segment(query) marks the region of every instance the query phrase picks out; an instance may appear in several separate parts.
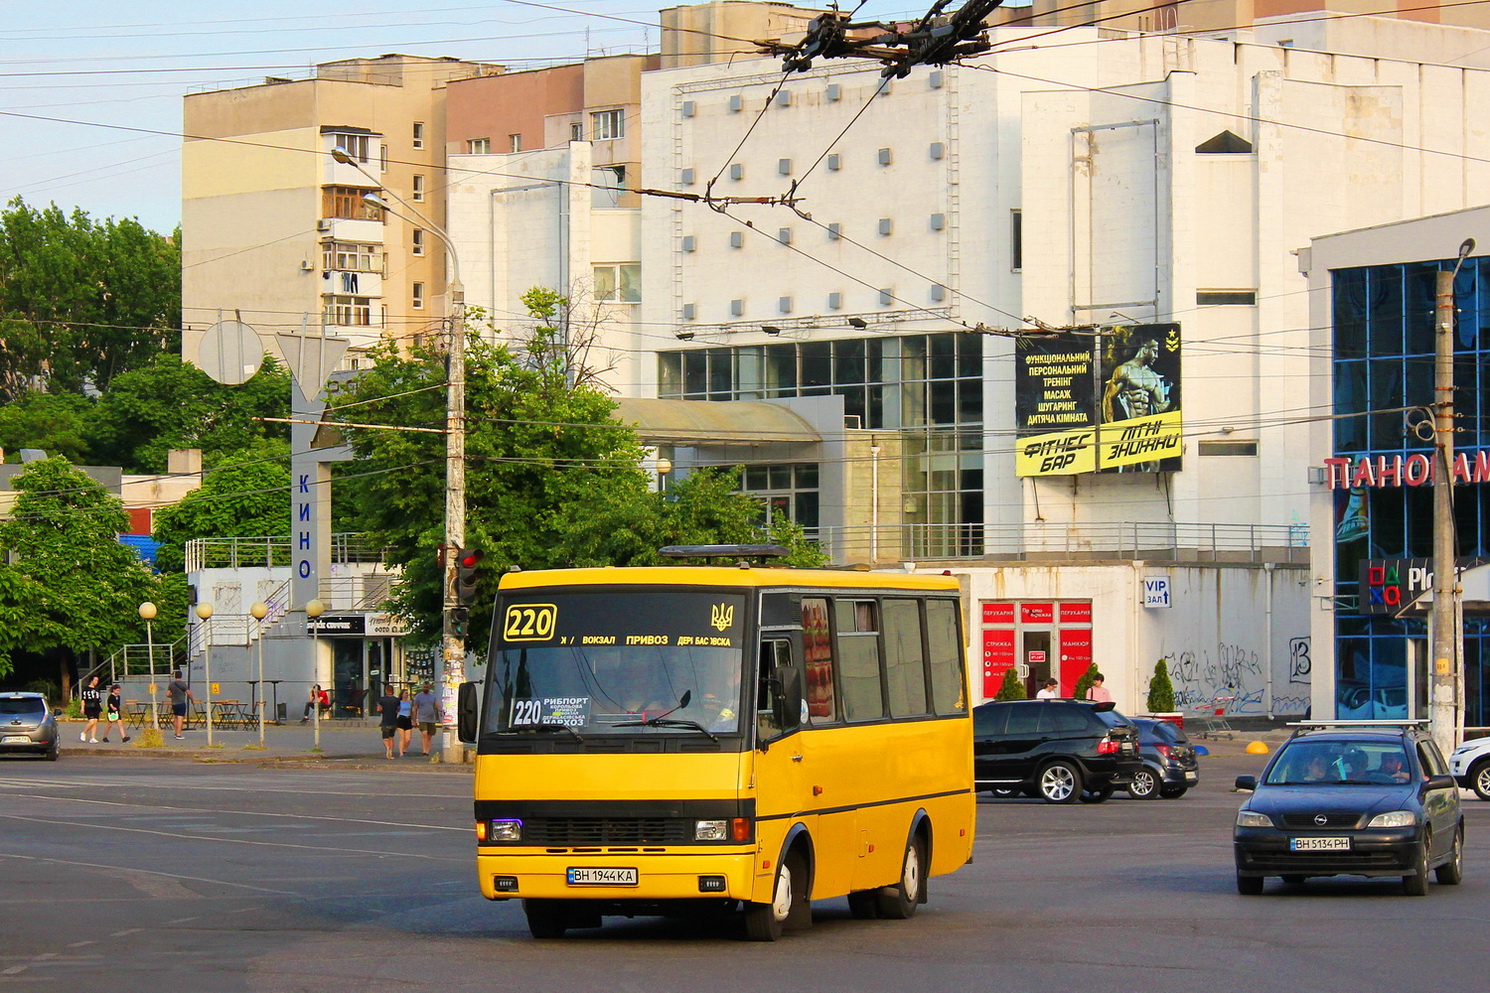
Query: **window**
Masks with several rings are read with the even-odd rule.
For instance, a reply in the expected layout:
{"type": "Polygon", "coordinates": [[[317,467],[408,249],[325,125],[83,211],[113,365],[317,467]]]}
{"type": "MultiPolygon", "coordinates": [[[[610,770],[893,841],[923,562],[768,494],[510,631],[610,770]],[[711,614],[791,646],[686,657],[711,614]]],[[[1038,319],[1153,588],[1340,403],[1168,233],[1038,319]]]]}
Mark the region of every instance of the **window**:
{"type": "Polygon", "coordinates": [[[412,126],[412,145],[414,149],[424,149],[425,125],[423,122],[414,122],[412,126]]]}
{"type": "Polygon", "coordinates": [[[1256,456],[1258,452],[1258,440],[1226,439],[1228,440],[1200,440],[1198,446],[1198,455],[1203,456],[1256,456]]]}
{"type": "Polygon", "coordinates": [[[1022,210],[1016,209],[1010,211],[1010,247],[1011,267],[1012,271],[1021,271],[1023,266],[1022,259],[1022,210]]]}
{"type": "Polygon", "coordinates": [[[425,253],[425,232],[421,229],[416,228],[412,230],[412,254],[416,256],[423,256],[425,253]]]}
{"type": "Polygon", "coordinates": [[[326,324],[341,326],[371,326],[371,299],[366,297],[340,296],[327,297],[324,319],[326,324]]]}
{"type": "Polygon", "coordinates": [[[322,217],[332,218],[368,220],[381,220],[381,213],[380,209],[364,201],[363,196],[367,191],[362,189],[334,186],[323,188],[322,217]]]}
{"type": "Polygon", "coordinates": [[[467,143],[467,150],[469,154],[490,154],[490,137],[484,137],[482,138],[470,139],[467,143]]]}
{"type": "MultiPolygon", "coordinates": [[[[768,526],[783,519],[790,519],[803,527],[809,537],[815,537],[819,525],[820,487],[817,463],[797,463],[793,464],[753,465],[747,467],[742,478],[741,490],[759,502],[764,510],[764,524],[768,526]]],[[[742,355],[740,375],[741,393],[759,397],[765,395],[766,383],[762,382],[763,369],[759,362],[746,362],[742,355]]]]}
{"type": "Polygon", "coordinates": [[[508,134],[509,148],[509,152],[518,152],[522,151],[522,137],[521,133],[508,134]]]}
{"type": "Polygon", "coordinates": [[[360,272],[382,273],[383,267],[382,246],[331,241],[323,243],[323,269],[329,271],[360,272]]]}
{"type": "Polygon", "coordinates": [[[598,301],[633,303],[640,302],[640,263],[625,263],[624,264],[598,265],[593,267],[594,283],[594,298],[598,301]]]}
{"type": "MultiPolygon", "coordinates": [[[[773,676],[779,671],[791,668],[792,664],[791,642],[786,639],[772,638],[763,640],[760,645],[757,717],[757,731],[761,738],[770,739],[781,733],[784,729],[777,724],[774,712],[773,676]]],[[[810,697],[812,687],[807,689],[810,697]]]]}
{"type": "Polygon", "coordinates": [[[338,133],[331,134],[335,145],[340,146],[356,161],[365,164],[370,161],[371,137],[366,134],[338,133]]]}
{"type": "Polygon", "coordinates": [[[591,114],[591,133],[592,140],[599,140],[618,139],[624,137],[624,112],[619,109],[595,112],[591,114]]]}
{"type": "Polygon", "coordinates": [[[380,172],[386,172],[388,168],[388,148],[386,144],[380,144],[380,172]]]}
{"type": "Polygon", "coordinates": [[[412,285],[412,294],[411,305],[413,309],[423,309],[425,298],[425,287],[423,282],[414,282],[412,285]]]}
{"type": "Polygon", "coordinates": [[[836,717],[836,698],[827,600],[823,598],[804,597],[801,603],[804,657],[806,673],[806,690],[809,718],[813,724],[831,723],[836,717]]]}
{"type": "Polygon", "coordinates": [[[851,721],[874,720],[884,717],[884,701],[880,677],[877,605],[875,601],[839,599],[834,601],[834,608],[839,656],[839,670],[842,686],[846,719],[851,721]]]}
{"type": "Polygon", "coordinates": [[[1254,150],[1252,144],[1229,130],[1225,130],[1197,146],[1194,151],[1199,154],[1250,154],[1254,150]]]}
{"type": "Polygon", "coordinates": [[[1200,306],[1252,306],[1256,304],[1256,290],[1196,290],[1196,303],[1200,306]]]}
{"type": "Polygon", "coordinates": [[[918,716],[928,713],[924,659],[919,604],[914,600],[886,599],[883,604],[885,659],[885,669],[889,708],[892,716],[918,716]]]}
{"type": "Polygon", "coordinates": [[[583,140],[582,124],[578,122],[574,122],[570,124],[570,141],[576,141],[583,140]]]}
{"type": "Polygon", "coordinates": [[[425,176],[416,174],[412,178],[413,183],[412,190],[412,200],[416,202],[423,202],[425,198],[425,176]]]}
{"type": "Polygon", "coordinates": [[[928,600],[926,604],[927,640],[930,663],[932,697],[935,710],[938,714],[964,713],[967,705],[964,695],[962,640],[959,633],[957,603],[949,600],[928,600]]]}

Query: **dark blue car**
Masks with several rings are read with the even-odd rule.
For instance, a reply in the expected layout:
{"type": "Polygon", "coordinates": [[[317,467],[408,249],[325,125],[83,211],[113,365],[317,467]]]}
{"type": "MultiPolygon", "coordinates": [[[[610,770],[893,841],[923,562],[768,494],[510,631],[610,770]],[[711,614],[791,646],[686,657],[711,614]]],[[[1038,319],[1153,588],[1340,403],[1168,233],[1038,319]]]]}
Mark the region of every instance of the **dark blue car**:
{"type": "Polygon", "coordinates": [[[1234,849],[1238,892],[1250,896],[1261,892],[1268,875],[1296,885],[1311,877],[1342,875],[1398,876],[1408,895],[1427,895],[1430,869],[1441,884],[1454,885],[1462,880],[1464,825],[1455,782],[1422,721],[1364,725],[1349,721],[1350,727],[1327,723],[1303,726],[1275,754],[1261,777],[1238,776],[1235,787],[1253,792],[1239,810],[1234,831],[1234,849]]]}

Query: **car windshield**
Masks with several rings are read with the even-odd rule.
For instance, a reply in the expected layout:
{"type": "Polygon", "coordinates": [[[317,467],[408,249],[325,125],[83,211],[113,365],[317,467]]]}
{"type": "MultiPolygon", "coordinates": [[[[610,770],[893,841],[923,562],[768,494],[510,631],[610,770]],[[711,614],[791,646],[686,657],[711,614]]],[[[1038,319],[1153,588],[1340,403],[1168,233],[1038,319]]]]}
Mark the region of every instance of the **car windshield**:
{"type": "Polygon", "coordinates": [[[1410,779],[1409,762],[1406,751],[1400,741],[1331,739],[1326,741],[1302,739],[1287,744],[1277,757],[1265,779],[1268,785],[1295,785],[1382,784],[1406,782],[1410,779]]]}
{"type": "Polygon", "coordinates": [[[9,717],[21,716],[35,718],[41,718],[45,713],[45,706],[42,699],[35,697],[25,697],[13,698],[0,698],[0,716],[9,717]]]}
{"type": "Polygon", "coordinates": [[[580,736],[701,732],[715,734],[739,731],[744,663],[744,599],[743,595],[649,588],[633,591],[543,593],[535,597],[504,597],[498,606],[499,625],[493,636],[485,730],[502,734],[568,730],[580,736]]]}

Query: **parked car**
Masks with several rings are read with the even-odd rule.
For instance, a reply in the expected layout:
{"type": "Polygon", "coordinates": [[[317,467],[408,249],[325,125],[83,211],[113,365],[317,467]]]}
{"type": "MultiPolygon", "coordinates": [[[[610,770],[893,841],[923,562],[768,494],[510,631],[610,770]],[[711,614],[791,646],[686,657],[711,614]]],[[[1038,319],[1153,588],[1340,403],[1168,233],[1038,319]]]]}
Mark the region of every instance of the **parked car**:
{"type": "Polygon", "coordinates": [[[1455,749],[1449,760],[1451,773],[1461,787],[1472,789],[1480,799],[1490,801],[1490,736],[1467,740],[1455,749]]]}
{"type": "Polygon", "coordinates": [[[1197,785],[1199,767],[1194,748],[1182,729],[1172,722],[1146,718],[1129,718],[1139,731],[1139,756],[1143,765],[1126,788],[1130,796],[1137,799],[1173,799],[1183,796],[1188,789],[1197,785]]]}
{"type": "Polygon", "coordinates": [[[1140,769],[1138,729],[1109,702],[1038,700],[988,702],[974,709],[974,748],[975,778],[978,789],[1006,796],[1022,793],[1053,803],[1106,801],[1117,788],[1126,788],[1140,769]]]}
{"type": "Polygon", "coordinates": [[[55,717],[43,694],[28,692],[2,692],[0,696],[0,753],[29,753],[54,761],[58,758],[59,738],[55,717]]]}
{"type": "Polygon", "coordinates": [[[1454,885],[1462,880],[1464,826],[1457,786],[1444,759],[1423,726],[1416,722],[1347,728],[1325,724],[1298,730],[1275,754],[1261,777],[1238,776],[1236,789],[1254,791],[1238,812],[1233,837],[1238,892],[1248,896],[1261,893],[1267,876],[1280,876],[1289,884],[1300,884],[1310,877],[1339,875],[1400,876],[1407,895],[1427,895],[1430,869],[1441,884],[1454,885]]]}

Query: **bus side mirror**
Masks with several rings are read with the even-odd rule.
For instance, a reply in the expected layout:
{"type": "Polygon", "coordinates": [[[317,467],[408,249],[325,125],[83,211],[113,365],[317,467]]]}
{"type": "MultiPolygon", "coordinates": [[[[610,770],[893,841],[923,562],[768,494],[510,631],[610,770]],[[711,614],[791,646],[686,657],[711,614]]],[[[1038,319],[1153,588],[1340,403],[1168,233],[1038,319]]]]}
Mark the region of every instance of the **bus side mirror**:
{"type": "Polygon", "coordinates": [[[479,714],[479,682],[462,682],[458,688],[457,707],[457,734],[460,741],[466,744],[474,744],[478,738],[479,714]]]}
{"type": "Polygon", "coordinates": [[[801,672],[794,668],[783,668],[776,671],[771,677],[773,684],[773,718],[777,728],[783,733],[796,729],[801,723],[802,701],[801,672]]]}

